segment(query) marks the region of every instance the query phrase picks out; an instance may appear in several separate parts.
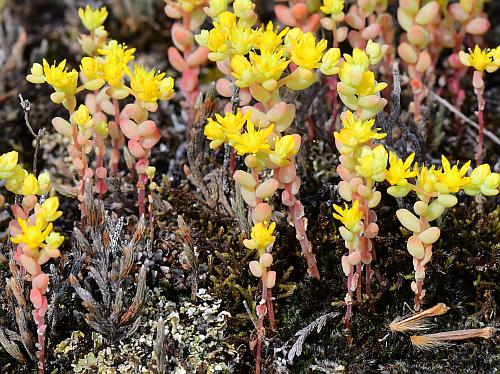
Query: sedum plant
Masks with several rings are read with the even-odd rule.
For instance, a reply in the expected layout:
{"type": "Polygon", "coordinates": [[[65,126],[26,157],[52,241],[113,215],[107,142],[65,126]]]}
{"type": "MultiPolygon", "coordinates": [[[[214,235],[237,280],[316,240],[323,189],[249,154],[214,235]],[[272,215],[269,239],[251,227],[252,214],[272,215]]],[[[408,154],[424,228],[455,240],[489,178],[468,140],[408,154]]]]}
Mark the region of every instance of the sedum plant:
{"type": "Polygon", "coordinates": [[[378,140],[383,138],[387,135],[378,131],[381,129],[373,129],[374,120],[355,119],[353,113],[349,111],[342,118],[342,129],[334,134],[336,145],[341,154],[340,161],[337,171],[342,180],[338,186],[339,193],[343,199],[351,203],[351,207],[333,206],[336,212],[333,216],[342,222],[339,232],[344,240],[349,254],[342,256],[342,269],[347,278],[347,293],[345,299],[346,307],[345,322],[348,338],[350,329],[350,320],[354,300],[353,293],[356,292],[356,299],[359,304],[363,303],[362,290],[363,268],[365,269],[365,284],[367,297],[371,300],[371,282],[372,276],[371,261],[376,256],[372,240],[378,233],[377,216],[373,210],[379,203],[381,199],[381,194],[375,187],[376,183],[384,181],[387,161],[387,152],[383,146],[373,144],[373,140],[378,140]]]}
{"type": "Polygon", "coordinates": [[[416,194],[417,200],[413,206],[414,213],[406,209],[397,210],[397,216],[402,225],[412,233],[407,242],[407,250],[412,255],[415,274],[415,280],[411,286],[415,294],[414,309],[419,312],[425,293],[423,286],[425,275],[425,267],[432,257],[432,245],[440,238],[440,229],[436,226],[432,226],[431,222],[436,220],[449,208],[457,204],[458,200],[455,195],[462,190],[467,194],[473,196],[481,194],[487,196],[498,195],[500,182],[500,174],[491,172],[489,164],[478,165],[467,177],[470,161],[459,167],[458,163],[452,166],[445,156],[442,156],[442,168],[419,166],[411,167],[414,155],[412,153],[404,162],[391,152],[389,159],[389,167],[386,174],[386,179],[391,185],[386,192],[395,197],[406,197],[411,191],[416,194]]]}
{"type": "Polygon", "coordinates": [[[128,149],[136,161],[135,166],[138,176],[137,182],[139,215],[145,215],[145,190],[148,179],[147,171],[151,149],[160,139],[160,131],[155,122],[148,119],[150,112],[155,112],[158,107],[158,101],[172,99],[174,80],[153,69],[149,70],[140,65],[128,66],[134,58],[135,49],[131,49],[115,40],[107,40],[107,33],[102,25],[107,17],[106,8],[92,9],[88,6],[79,10],[79,15],[90,34],[81,35],[80,41],[83,51],[90,55],[82,58],[78,71],[67,67],[66,60],[51,65],[44,59],[43,64],[35,63],[27,77],[28,81],[35,84],[48,83],[56,91],[50,95],[54,103],[63,105],[68,112],[67,118],[55,117],[52,123],[57,132],[70,139],[67,150],[79,175],[78,193],[82,214],[82,223],[87,213],[85,205],[86,183],[95,184],[95,189],[101,197],[107,190],[106,178],[109,170],[117,178],[119,174],[118,164],[125,139],[128,139],[128,149]],[[104,164],[104,159],[108,157],[107,146],[108,142],[112,146],[109,155],[109,169],[104,164]],[[78,105],[77,95],[86,91],[84,103],[78,105]],[[120,102],[132,96],[133,101],[121,107],[120,102]],[[91,162],[91,153],[95,153],[95,163],[91,162]]]}
{"type": "Polygon", "coordinates": [[[421,105],[428,93],[428,89],[424,83],[424,75],[432,73],[437,59],[430,47],[437,37],[438,33],[436,23],[439,18],[440,8],[438,1],[422,2],[419,0],[401,0],[399,4],[397,15],[399,23],[406,32],[402,40],[397,49],[399,57],[407,64],[410,80],[410,84],[413,94],[413,100],[410,109],[414,116],[415,123],[421,125],[422,119],[422,113],[421,105]]]}
{"type": "MultiPolygon", "coordinates": [[[[440,41],[443,47],[452,48],[452,53],[447,59],[451,72],[448,73],[447,83],[453,93],[453,103],[456,109],[460,110],[462,104],[465,98],[465,92],[461,86],[461,80],[467,72],[467,67],[464,67],[459,58],[460,51],[463,47],[464,41],[471,38],[478,40],[489,30],[491,25],[484,12],[484,1],[478,1],[462,0],[458,2],[449,4],[447,12],[444,12],[444,18],[440,28],[440,41]]],[[[459,134],[462,130],[460,121],[457,121],[459,134]]]]}
{"type": "Polygon", "coordinates": [[[314,32],[320,27],[320,15],[319,10],[320,4],[320,0],[280,0],[283,2],[288,3],[287,5],[283,4],[278,4],[274,6],[274,11],[278,20],[283,24],[290,27],[295,27],[299,28],[305,32],[314,32]]]}
{"type": "MultiPolygon", "coordinates": [[[[195,102],[200,92],[199,87],[199,77],[201,66],[207,61],[208,53],[208,48],[201,46],[196,47],[193,33],[195,33],[203,23],[206,17],[204,9],[209,13],[213,14],[215,6],[213,1],[210,2],[210,7],[205,7],[207,0],[182,1],[165,0],[166,4],[165,8],[165,12],[170,18],[178,20],[172,27],[171,31],[172,39],[174,46],[168,48],[168,58],[171,65],[183,75],[179,83],[180,90],[184,98],[184,108],[187,113],[189,122],[193,120],[195,102]]],[[[225,1],[220,2],[222,5],[225,1]]]]}
{"type": "MultiPolygon", "coordinates": [[[[242,91],[247,89],[255,103],[251,106],[243,104],[243,108],[209,120],[204,131],[213,149],[225,144],[233,149],[238,156],[243,156],[248,170],[235,170],[233,177],[241,192],[243,199],[252,210],[253,226],[250,239],[245,240],[244,245],[251,250],[259,250],[259,259],[250,263],[252,275],[262,278],[263,290],[260,304],[257,308],[259,339],[257,350],[257,368],[260,368],[260,348],[262,344],[264,316],[269,315],[271,325],[274,329],[274,316],[271,291],[277,275],[269,269],[272,263],[271,249],[275,239],[275,223],[271,222],[273,209],[269,199],[281,189],[281,201],[290,211],[290,222],[293,226],[307,262],[309,275],[316,279],[320,277],[312,247],[306,233],[307,225],[303,205],[297,197],[301,184],[294,158],[300,149],[301,135],[292,133],[285,134],[295,119],[295,104],[286,102],[281,96],[280,89],[284,87],[299,91],[311,86],[317,79],[317,71],[327,75],[338,74],[340,51],[336,48],[327,50],[327,41],[318,40],[310,33],[305,33],[298,28],[278,30],[270,23],[258,29],[252,29],[253,22],[247,23],[235,13],[227,12],[219,13],[212,30],[203,30],[197,40],[210,49],[209,58],[221,61],[218,66],[225,66],[222,70],[231,75],[234,85],[242,91]],[[217,37],[217,44],[210,42],[217,37]],[[287,68],[292,72],[286,75],[287,68]]],[[[218,84],[219,91],[224,88],[227,97],[231,91],[230,80],[218,84]]]]}
{"type": "Polygon", "coordinates": [[[500,66],[500,46],[492,50],[488,49],[482,50],[477,44],[473,51],[469,49],[469,53],[462,51],[459,52],[459,61],[465,66],[474,68],[473,78],[472,82],[477,99],[477,109],[476,114],[478,119],[479,125],[478,141],[476,155],[476,164],[479,165],[481,163],[482,159],[484,136],[484,113],[485,101],[483,96],[484,92],[484,86],[483,75],[485,71],[491,73],[496,71],[500,66]]]}
{"type": "Polygon", "coordinates": [[[372,208],[377,206],[381,198],[381,193],[376,190],[375,184],[384,180],[388,153],[382,145],[375,145],[373,141],[383,139],[386,135],[373,128],[375,116],[385,107],[387,101],[379,96],[379,92],[386,87],[387,83],[376,83],[374,74],[369,67],[380,62],[387,48],[369,40],[365,50],[354,48],[352,55],[344,54],[344,61],[340,66],[337,90],[343,103],[354,112],[348,111],[341,114],[342,129],[334,134],[335,144],[341,155],[337,171],[340,177],[339,192],[343,199],[352,203],[350,208],[334,205],[335,212],[334,217],[344,224],[339,230],[349,252],[342,257],[342,268],[347,278],[347,284],[345,324],[348,338],[350,341],[350,319],[352,315],[353,294],[355,290],[357,302],[362,303],[362,283],[363,267],[365,267],[365,284],[367,295],[371,299],[371,261],[375,255],[372,240],[378,233],[377,217],[372,208]]]}
{"type": "MultiPolygon", "coordinates": [[[[49,277],[41,267],[51,259],[61,256],[59,249],[65,238],[53,230],[53,223],[63,214],[59,209],[59,199],[55,196],[43,199],[39,196],[48,194],[53,187],[48,173],[43,173],[36,177],[22,168],[18,163],[18,152],[12,151],[0,156],[0,178],[8,191],[22,197],[21,202],[10,205],[13,217],[9,224],[10,241],[15,247],[13,258],[21,270],[22,277],[30,282],[31,288],[29,298],[33,306],[32,316],[37,328],[37,350],[39,372],[44,374],[45,354],[45,333],[47,326],[44,319],[48,309],[48,301],[46,295],[49,283],[49,277]]],[[[24,296],[15,275],[19,272],[12,263],[13,277],[6,282],[21,306],[24,302],[24,296]]],[[[1,206],[4,206],[5,198],[1,194],[1,206]]]]}

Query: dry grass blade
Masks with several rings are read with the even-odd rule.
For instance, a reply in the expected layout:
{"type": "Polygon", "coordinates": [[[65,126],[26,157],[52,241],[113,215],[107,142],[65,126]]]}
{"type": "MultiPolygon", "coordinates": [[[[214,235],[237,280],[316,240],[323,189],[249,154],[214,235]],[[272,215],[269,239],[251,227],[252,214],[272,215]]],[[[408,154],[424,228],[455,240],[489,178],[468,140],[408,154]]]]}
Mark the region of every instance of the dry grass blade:
{"type": "Polygon", "coordinates": [[[475,329],[457,330],[432,334],[420,335],[415,335],[410,337],[413,346],[419,349],[428,350],[450,345],[449,341],[455,341],[473,338],[478,338],[489,339],[496,333],[496,329],[492,327],[485,327],[487,328],[475,329]]]}
{"type": "Polygon", "coordinates": [[[444,303],[440,303],[432,307],[416,314],[407,317],[403,317],[397,318],[389,324],[389,329],[393,332],[401,332],[410,331],[425,330],[430,328],[431,324],[427,320],[432,317],[442,315],[446,313],[449,309],[444,303]]]}

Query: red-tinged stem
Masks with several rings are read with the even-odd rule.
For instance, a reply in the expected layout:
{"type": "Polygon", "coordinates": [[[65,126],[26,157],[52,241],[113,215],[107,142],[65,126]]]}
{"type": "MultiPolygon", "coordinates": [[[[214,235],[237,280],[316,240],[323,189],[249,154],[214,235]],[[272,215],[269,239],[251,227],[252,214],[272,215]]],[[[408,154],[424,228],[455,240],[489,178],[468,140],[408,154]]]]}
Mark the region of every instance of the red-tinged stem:
{"type": "MultiPolygon", "coordinates": [[[[296,232],[296,236],[299,241],[302,250],[302,254],[305,258],[308,266],[308,273],[313,279],[320,280],[320,274],[318,269],[316,260],[315,256],[313,252],[312,245],[308,239],[305,226],[305,219],[302,215],[303,208],[301,202],[297,199],[295,199],[295,204],[289,208],[292,219],[296,232]]],[[[292,192],[292,183],[285,184],[285,189],[289,194],[290,196],[294,196],[292,192]]]]}
{"type": "Polygon", "coordinates": [[[362,304],[363,301],[362,296],[362,264],[360,263],[356,265],[356,274],[358,275],[356,289],[356,298],[358,303],[361,304],[362,304]]]}
{"type": "Polygon", "coordinates": [[[271,288],[267,288],[266,301],[268,312],[270,327],[271,330],[274,331],[276,330],[276,326],[274,310],[272,296],[272,290],[271,288]]]}
{"type": "Polygon", "coordinates": [[[257,335],[256,356],[256,365],[255,370],[256,374],[261,374],[261,360],[262,348],[264,336],[262,332],[259,331],[263,330],[263,318],[259,318],[257,324],[257,331],[258,337],[257,335]]]}
{"type": "Polygon", "coordinates": [[[308,137],[312,140],[314,140],[316,136],[315,126],[315,122],[313,118],[312,117],[308,117],[306,120],[306,125],[308,137]]]}
{"type": "MultiPolygon", "coordinates": [[[[40,374],[44,374],[45,372],[44,363],[45,365],[45,333],[40,333],[39,331],[38,336],[38,346],[39,344],[38,357],[39,361],[38,364],[39,372],[40,374]]],[[[44,317],[42,316],[41,318],[39,327],[45,328],[44,317]]]]}
{"type": "MultiPolygon", "coordinates": [[[[483,156],[483,152],[484,132],[484,116],[483,111],[482,109],[478,109],[477,114],[477,119],[479,123],[479,133],[477,145],[476,158],[476,166],[481,165],[482,160],[483,156]]],[[[482,94],[480,99],[478,96],[478,104],[482,99],[482,94]]]]}
{"type": "MultiPolygon", "coordinates": [[[[148,178],[146,173],[140,173],[138,176],[137,188],[138,190],[138,199],[139,213],[139,217],[141,217],[145,215],[145,189],[148,178]]],[[[143,157],[140,161],[148,161],[147,157],[143,157]]]]}
{"type": "Polygon", "coordinates": [[[149,196],[149,217],[150,235],[151,243],[155,242],[154,241],[154,226],[153,207],[153,203],[154,199],[153,195],[153,191],[151,189],[149,196]]]}
{"type": "MultiPolygon", "coordinates": [[[[119,173],[118,166],[120,157],[119,140],[115,138],[112,143],[113,147],[110,158],[110,168],[114,176],[118,177],[119,173]]],[[[119,103],[117,99],[113,99],[115,122],[118,127],[120,127],[120,112],[119,103]]]]}
{"type": "Polygon", "coordinates": [[[352,307],[353,297],[352,284],[354,276],[354,266],[350,265],[349,268],[350,268],[348,277],[347,282],[347,288],[348,290],[346,300],[346,312],[344,320],[345,324],[346,333],[346,337],[349,345],[351,345],[352,341],[350,326],[350,319],[352,315],[352,307]]]}
{"type": "Polygon", "coordinates": [[[416,282],[417,292],[415,293],[414,304],[414,308],[415,312],[416,312],[420,311],[421,307],[421,295],[423,287],[423,280],[419,279],[417,279],[416,282]]]}
{"type": "Polygon", "coordinates": [[[236,156],[234,148],[231,148],[230,151],[229,167],[230,175],[232,175],[235,173],[236,167],[236,156]]]}
{"type": "Polygon", "coordinates": [[[373,304],[371,303],[372,295],[371,288],[372,272],[371,265],[370,263],[365,265],[365,286],[366,292],[370,306],[371,307],[373,307],[373,304]]]}
{"type": "Polygon", "coordinates": [[[84,200],[85,190],[85,174],[87,166],[86,165],[86,161],[84,161],[85,157],[84,153],[82,150],[81,146],[78,141],[78,126],[71,118],[74,112],[74,109],[70,108],[69,111],[70,118],[72,129],[73,142],[75,147],[79,152],[84,166],[82,170],[80,175],[81,181],[81,185],[79,193],[80,193],[82,199],[80,203],[81,209],[81,224],[84,225],[84,220],[86,215],[85,198],[84,200]]]}

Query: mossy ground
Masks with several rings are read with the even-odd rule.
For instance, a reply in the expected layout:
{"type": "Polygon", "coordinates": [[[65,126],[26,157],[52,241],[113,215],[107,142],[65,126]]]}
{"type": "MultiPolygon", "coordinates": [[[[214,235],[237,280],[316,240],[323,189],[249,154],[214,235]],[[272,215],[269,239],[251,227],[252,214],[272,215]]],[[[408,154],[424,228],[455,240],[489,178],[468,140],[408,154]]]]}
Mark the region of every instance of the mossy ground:
{"type": "MultiPolygon", "coordinates": [[[[411,346],[409,336],[389,333],[387,326],[395,317],[408,313],[414,295],[410,289],[413,268],[406,247],[406,236],[395,218],[398,201],[386,196],[377,211],[381,231],[375,242],[377,258],[373,266],[377,275],[372,284],[374,301],[355,307],[352,322],[353,345],[348,346],[344,334],[342,302],[345,294],[345,278],[339,264],[345,249],[337,231],[338,223],[332,217],[331,205],[340,201],[335,185],[339,180],[334,171],[337,162],[334,150],[327,144],[323,116],[317,114],[317,140],[307,139],[299,161],[304,184],[300,193],[309,220],[308,233],[317,257],[322,279],[318,283],[308,278],[293,228],[286,223],[286,211],[277,211],[278,234],[274,255],[278,281],[274,293],[278,330],[268,333],[264,352],[266,372],[275,372],[275,349],[294,341],[294,334],[317,318],[329,312],[339,312],[338,316],[329,320],[322,330],[307,337],[302,354],[294,359],[291,373],[306,373],[312,365],[320,366],[328,361],[344,366],[347,372],[420,373],[495,373],[500,366],[499,336],[490,341],[474,340],[433,351],[418,351],[411,346]]],[[[154,152],[153,161],[159,172],[168,176],[163,198],[167,203],[158,211],[155,247],[163,254],[155,267],[170,266],[175,277],[167,280],[160,276],[149,281],[149,287],[161,287],[168,299],[176,301],[190,297],[189,273],[177,261],[180,243],[173,238],[177,229],[177,216],[182,215],[190,230],[199,256],[198,261],[206,275],[197,284],[223,300],[223,307],[232,314],[226,339],[240,350],[243,358],[235,368],[236,372],[247,373],[252,371],[254,357],[248,346],[253,337],[253,327],[243,307],[244,299],[251,305],[258,297],[256,279],[249,275],[247,264],[252,255],[242,248],[243,237],[238,220],[221,215],[204,205],[194,187],[186,181],[181,168],[187,162],[184,154],[176,152],[185,141],[185,130],[172,127],[172,116],[179,113],[179,103],[160,108],[155,116],[162,129],[162,147],[154,152]]],[[[461,203],[446,213],[439,223],[442,233],[427,272],[425,306],[443,302],[451,308],[447,314],[436,319],[432,332],[487,326],[500,327],[500,230],[498,198],[479,201],[464,195],[460,197],[461,203]]],[[[26,29],[28,40],[22,57],[24,63],[5,78],[5,93],[0,94],[1,152],[14,148],[22,153],[23,162],[29,165],[33,152],[17,97],[18,92],[32,102],[31,122],[34,127],[49,126],[52,117],[63,112],[48,100],[49,90],[28,85],[24,80],[29,64],[43,56],[49,60],[67,58],[72,66],[78,57],[77,28],[71,1],[34,0],[17,2],[10,7],[14,18],[26,29]],[[47,47],[39,48],[46,39],[47,47]]],[[[158,68],[166,68],[166,49],[169,44],[169,22],[163,14],[161,4],[155,4],[155,17],[138,21],[140,26],[135,31],[122,20],[111,17],[109,28],[113,36],[134,46],[140,51],[140,61],[158,68]]],[[[441,129],[441,141],[430,143],[424,150],[430,160],[443,152],[451,159],[473,158],[473,137],[466,133],[458,140],[454,135],[454,118],[433,104],[429,124],[441,129]]],[[[44,140],[43,164],[64,180],[60,166],[65,152],[52,135],[44,140]]],[[[49,344],[49,363],[55,345],[69,336],[73,330],[90,331],[84,322],[69,314],[49,344]]],[[[500,79],[498,75],[487,80],[487,110],[490,124],[499,124],[500,110],[494,105],[500,79]]],[[[59,224],[69,237],[79,213],[74,199],[62,197],[64,217],[59,224]]],[[[124,215],[133,214],[133,186],[120,204],[116,204],[116,195],[106,198],[106,207],[124,215]]],[[[3,295],[0,310],[0,325],[14,329],[8,304],[3,295]]],[[[0,349],[0,372],[19,372],[23,371],[0,349]]],[[[493,1],[488,11],[493,25],[499,25],[500,13],[493,1]]],[[[490,144],[486,161],[497,164],[499,151],[490,144]]],[[[464,114],[472,116],[474,105],[472,93],[468,88],[469,105],[464,105],[464,114]]],[[[216,168],[222,155],[210,153],[205,146],[206,157],[216,168]]],[[[493,45],[500,34],[498,26],[494,26],[487,39],[493,45]]],[[[7,263],[0,261],[0,280],[9,277],[7,263]]],[[[80,309],[80,301],[71,297],[67,309],[80,309]]],[[[403,108],[407,108],[408,90],[403,95],[403,108]]],[[[4,228],[9,216],[1,215],[1,222],[4,228]]],[[[64,250],[72,251],[67,243],[64,250]]]]}

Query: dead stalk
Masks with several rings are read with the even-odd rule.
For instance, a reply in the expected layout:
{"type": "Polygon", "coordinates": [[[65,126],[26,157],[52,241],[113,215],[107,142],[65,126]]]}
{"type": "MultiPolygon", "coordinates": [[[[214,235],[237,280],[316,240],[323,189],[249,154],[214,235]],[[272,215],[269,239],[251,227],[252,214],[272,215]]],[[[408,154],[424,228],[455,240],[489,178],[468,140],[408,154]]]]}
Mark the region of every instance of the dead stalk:
{"type": "Polygon", "coordinates": [[[488,327],[480,329],[473,329],[459,330],[437,333],[434,334],[418,335],[411,336],[411,342],[416,348],[423,349],[432,349],[447,345],[449,341],[466,340],[464,339],[477,338],[490,339],[496,331],[496,329],[492,327],[488,327]]]}
{"type": "Polygon", "coordinates": [[[444,303],[440,303],[432,307],[421,312],[405,318],[397,318],[389,324],[389,329],[393,332],[403,332],[413,330],[425,330],[429,328],[429,324],[426,320],[429,318],[445,314],[449,309],[444,303]]]}

